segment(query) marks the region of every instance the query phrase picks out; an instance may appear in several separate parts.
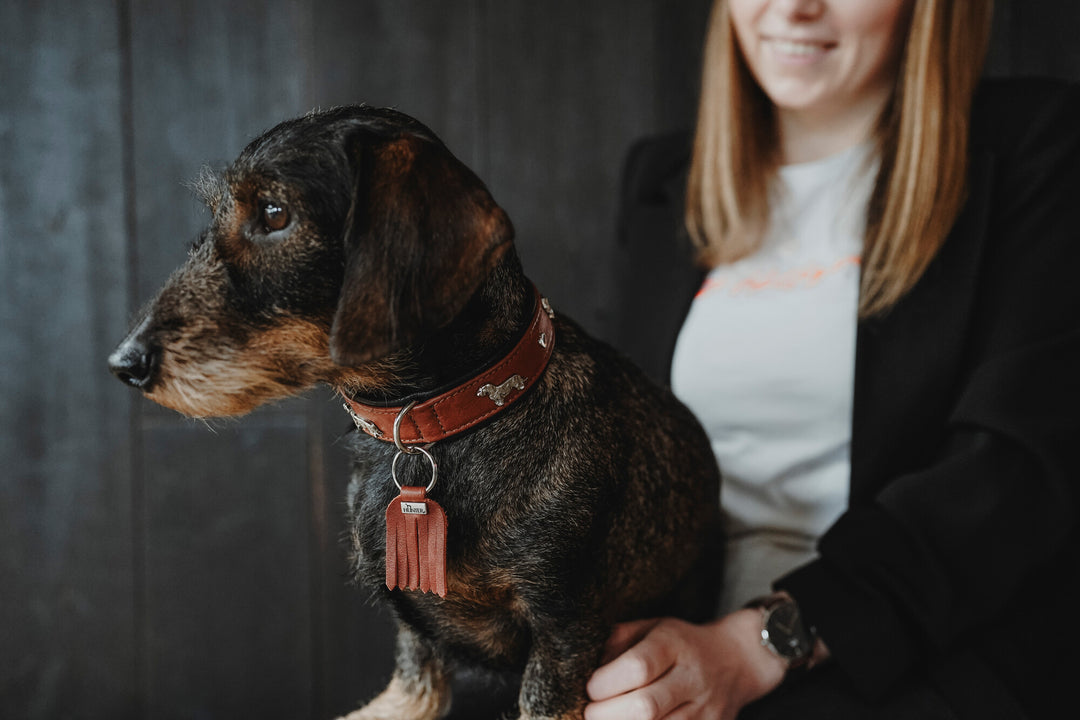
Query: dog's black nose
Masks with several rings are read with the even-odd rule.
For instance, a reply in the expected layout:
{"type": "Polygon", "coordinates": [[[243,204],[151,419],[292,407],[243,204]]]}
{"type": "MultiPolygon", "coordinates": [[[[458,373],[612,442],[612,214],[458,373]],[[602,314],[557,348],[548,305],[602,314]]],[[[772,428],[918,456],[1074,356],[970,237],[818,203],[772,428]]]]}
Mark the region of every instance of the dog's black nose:
{"type": "Polygon", "coordinates": [[[160,356],[158,349],[143,340],[136,337],[129,337],[113,352],[108,361],[111,372],[119,379],[130,386],[140,389],[146,389],[152,382],[158,368],[160,356]]]}

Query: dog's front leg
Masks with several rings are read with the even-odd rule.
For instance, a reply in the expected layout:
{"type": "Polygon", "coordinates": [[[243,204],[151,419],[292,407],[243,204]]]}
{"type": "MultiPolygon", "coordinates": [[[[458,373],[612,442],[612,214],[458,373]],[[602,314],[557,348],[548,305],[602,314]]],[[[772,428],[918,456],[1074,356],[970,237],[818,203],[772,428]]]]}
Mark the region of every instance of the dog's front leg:
{"type": "Polygon", "coordinates": [[[521,720],[582,720],[587,699],[585,687],[589,677],[598,664],[606,634],[599,625],[587,622],[569,622],[549,622],[533,629],[533,644],[523,676],[519,702],[521,720]]]}
{"type": "Polygon", "coordinates": [[[346,716],[343,720],[436,720],[444,715],[450,704],[450,687],[448,675],[443,664],[428,645],[409,626],[399,622],[395,657],[396,667],[388,687],[364,707],[346,716]]]}

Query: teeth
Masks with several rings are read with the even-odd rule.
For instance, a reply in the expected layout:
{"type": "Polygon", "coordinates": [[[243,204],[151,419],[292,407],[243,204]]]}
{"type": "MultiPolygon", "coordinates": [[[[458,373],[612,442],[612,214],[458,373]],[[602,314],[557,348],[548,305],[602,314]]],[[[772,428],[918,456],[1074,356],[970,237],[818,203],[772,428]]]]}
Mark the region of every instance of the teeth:
{"type": "Polygon", "coordinates": [[[777,39],[771,41],[776,49],[782,53],[791,55],[804,56],[809,56],[824,53],[824,47],[820,44],[782,40],[777,39]]]}

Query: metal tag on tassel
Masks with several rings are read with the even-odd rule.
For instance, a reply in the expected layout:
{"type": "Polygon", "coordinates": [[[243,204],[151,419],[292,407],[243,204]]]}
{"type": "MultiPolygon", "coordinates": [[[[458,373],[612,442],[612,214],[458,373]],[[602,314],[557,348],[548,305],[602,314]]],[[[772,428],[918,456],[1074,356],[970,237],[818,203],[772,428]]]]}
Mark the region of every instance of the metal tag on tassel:
{"type": "Polygon", "coordinates": [[[397,452],[392,465],[392,475],[400,494],[390,502],[386,511],[386,584],[389,589],[419,590],[423,592],[433,592],[443,598],[446,594],[446,549],[447,523],[444,511],[435,501],[427,498],[427,493],[434,486],[437,476],[437,466],[432,456],[423,447],[417,447],[397,452]],[[432,479],[427,487],[402,486],[397,480],[396,465],[401,454],[424,454],[432,464],[432,479]]]}

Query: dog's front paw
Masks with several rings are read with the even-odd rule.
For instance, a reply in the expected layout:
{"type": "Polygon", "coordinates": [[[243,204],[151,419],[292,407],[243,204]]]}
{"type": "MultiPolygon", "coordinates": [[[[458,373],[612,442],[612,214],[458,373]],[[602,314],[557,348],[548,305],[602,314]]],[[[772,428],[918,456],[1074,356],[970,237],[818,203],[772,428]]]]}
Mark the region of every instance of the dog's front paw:
{"type": "Polygon", "coordinates": [[[340,720],[437,720],[444,715],[449,706],[450,696],[448,687],[422,683],[408,683],[394,676],[386,689],[364,707],[346,716],[340,720]]]}

